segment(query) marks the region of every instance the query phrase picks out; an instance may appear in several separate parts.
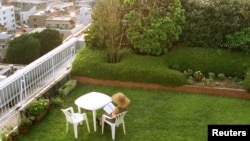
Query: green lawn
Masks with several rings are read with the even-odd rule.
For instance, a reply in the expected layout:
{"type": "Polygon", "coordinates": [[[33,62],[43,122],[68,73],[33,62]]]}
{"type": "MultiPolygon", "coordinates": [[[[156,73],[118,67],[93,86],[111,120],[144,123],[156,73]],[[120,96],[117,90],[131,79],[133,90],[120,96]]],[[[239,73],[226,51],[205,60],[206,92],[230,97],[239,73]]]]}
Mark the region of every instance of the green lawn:
{"type": "MultiPolygon", "coordinates": [[[[116,140],[121,141],[200,141],[207,141],[207,124],[250,124],[250,114],[249,110],[250,104],[248,100],[237,99],[195,94],[179,93],[178,92],[162,91],[113,87],[108,87],[92,85],[78,85],[74,91],[70,95],[65,98],[65,107],[72,106],[77,110],[74,100],[78,97],[87,92],[96,91],[105,93],[111,95],[116,92],[120,91],[126,94],[131,100],[129,111],[125,119],[127,135],[124,135],[121,127],[116,128],[116,140]]],[[[55,107],[42,121],[31,126],[30,130],[27,134],[19,136],[19,141],[71,141],[75,140],[73,132],[73,126],[69,125],[69,133],[65,134],[66,130],[65,123],[65,118],[59,107],[55,107]]],[[[112,141],[110,127],[106,128],[104,135],[101,134],[101,128],[97,127],[97,132],[93,132],[92,114],[91,110],[87,112],[91,133],[88,133],[85,124],[78,127],[79,135],[78,141],[112,141]]],[[[96,111],[100,116],[102,110],[96,111]]]]}

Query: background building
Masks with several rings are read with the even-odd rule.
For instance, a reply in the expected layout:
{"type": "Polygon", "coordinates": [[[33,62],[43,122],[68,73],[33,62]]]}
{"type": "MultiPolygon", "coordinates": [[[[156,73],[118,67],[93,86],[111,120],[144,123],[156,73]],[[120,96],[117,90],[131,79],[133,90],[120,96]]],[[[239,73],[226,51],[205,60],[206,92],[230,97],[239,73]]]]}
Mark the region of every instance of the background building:
{"type": "Polygon", "coordinates": [[[14,10],[14,6],[3,6],[1,2],[0,3],[0,25],[4,27],[4,31],[13,32],[15,31],[16,27],[15,15],[14,10]]]}
{"type": "Polygon", "coordinates": [[[4,33],[0,33],[0,62],[4,62],[3,61],[5,58],[6,50],[8,46],[9,41],[12,39],[13,35],[13,34],[4,33]]]}
{"type": "Polygon", "coordinates": [[[48,9],[50,10],[40,11],[39,11],[35,13],[30,16],[29,15],[28,25],[31,27],[35,27],[33,28],[40,27],[45,27],[45,20],[49,18],[50,17],[52,17],[58,15],[58,11],[53,9],[48,9]]]}
{"type": "Polygon", "coordinates": [[[27,25],[29,18],[29,16],[36,12],[36,6],[26,6],[22,8],[15,7],[15,13],[16,21],[18,25],[27,25]]]}
{"type": "Polygon", "coordinates": [[[65,17],[67,16],[59,17],[60,16],[56,17],[52,17],[45,20],[45,24],[46,28],[52,29],[50,28],[57,29],[66,30],[70,30],[75,27],[76,23],[73,17],[69,16],[65,17]]]}
{"type": "Polygon", "coordinates": [[[28,6],[36,6],[37,11],[38,10],[41,10],[46,9],[47,2],[43,0],[8,0],[8,5],[14,5],[12,6],[20,8],[22,9],[28,6]]]}

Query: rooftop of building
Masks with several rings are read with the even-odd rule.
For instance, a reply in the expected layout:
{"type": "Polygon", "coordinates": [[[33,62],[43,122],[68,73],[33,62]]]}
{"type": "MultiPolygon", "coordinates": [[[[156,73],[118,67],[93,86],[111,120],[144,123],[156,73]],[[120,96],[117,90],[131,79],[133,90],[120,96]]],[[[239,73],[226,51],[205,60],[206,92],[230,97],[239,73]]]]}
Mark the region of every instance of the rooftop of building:
{"type": "Polygon", "coordinates": [[[35,4],[46,3],[46,1],[42,0],[34,0],[36,1],[32,0],[8,0],[9,3],[12,3],[10,2],[15,3],[28,3],[35,4]]]}
{"type": "Polygon", "coordinates": [[[58,11],[52,8],[51,9],[40,11],[38,11],[32,15],[40,16],[47,15],[51,13],[58,11]]]}
{"type": "Polygon", "coordinates": [[[9,34],[5,32],[1,32],[3,33],[0,33],[0,39],[2,40],[10,38],[14,35],[13,34],[9,34]]]}
{"type": "Polygon", "coordinates": [[[46,20],[50,20],[63,21],[67,21],[72,20],[72,17],[70,16],[58,16],[54,17],[51,17],[46,20]]]}

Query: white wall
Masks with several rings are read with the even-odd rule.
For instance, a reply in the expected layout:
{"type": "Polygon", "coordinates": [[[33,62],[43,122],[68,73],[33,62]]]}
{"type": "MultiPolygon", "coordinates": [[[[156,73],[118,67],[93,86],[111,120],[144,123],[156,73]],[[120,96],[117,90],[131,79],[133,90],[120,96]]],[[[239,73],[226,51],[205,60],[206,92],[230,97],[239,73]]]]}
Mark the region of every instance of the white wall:
{"type": "Polygon", "coordinates": [[[27,25],[28,24],[29,16],[35,13],[36,11],[36,6],[32,7],[29,11],[26,11],[20,12],[20,18],[21,24],[26,24],[27,25]]]}
{"type": "Polygon", "coordinates": [[[84,26],[88,25],[91,21],[91,8],[89,7],[82,7],[78,10],[80,10],[80,15],[76,15],[76,18],[77,22],[78,22],[84,25],[84,26]]]}
{"type": "Polygon", "coordinates": [[[0,14],[0,24],[4,25],[6,31],[13,30],[17,29],[16,28],[15,18],[14,7],[14,6],[1,6],[0,9],[0,13],[4,13],[2,14],[0,14]]]}

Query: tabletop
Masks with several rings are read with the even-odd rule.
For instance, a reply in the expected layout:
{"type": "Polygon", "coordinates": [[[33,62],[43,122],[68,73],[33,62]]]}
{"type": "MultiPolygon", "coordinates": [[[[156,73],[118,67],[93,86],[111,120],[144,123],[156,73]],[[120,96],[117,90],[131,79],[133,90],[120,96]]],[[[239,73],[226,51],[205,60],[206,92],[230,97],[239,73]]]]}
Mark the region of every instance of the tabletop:
{"type": "Polygon", "coordinates": [[[104,106],[112,101],[111,97],[103,93],[97,92],[90,92],[81,96],[75,100],[75,104],[80,107],[87,110],[96,110],[101,108],[104,107],[104,106]]]}

